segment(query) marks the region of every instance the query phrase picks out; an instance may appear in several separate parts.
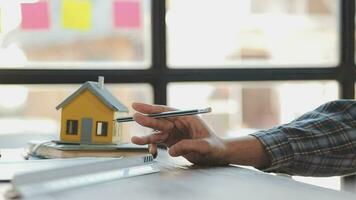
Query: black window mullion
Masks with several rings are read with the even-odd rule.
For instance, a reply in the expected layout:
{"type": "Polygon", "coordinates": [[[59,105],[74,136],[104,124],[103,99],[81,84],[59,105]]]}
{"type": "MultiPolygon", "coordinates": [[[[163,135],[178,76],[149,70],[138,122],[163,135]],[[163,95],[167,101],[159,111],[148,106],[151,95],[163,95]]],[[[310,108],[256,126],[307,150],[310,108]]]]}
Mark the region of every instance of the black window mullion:
{"type": "Polygon", "coordinates": [[[151,14],[152,20],[152,62],[153,80],[152,84],[154,91],[154,103],[159,104],[167,104],[167,83],[165,80],[165,71],[167,71],[167,67],[166,44],[166,26],[165,22],[166,8],[166,4],[165,0],[152,0],[152,10],[151,14]]]}
{"type": "Polygon", "coordinates": [[[354,46],[355,41],[355,37],[354,33],[355,27],[355,0],[341,0],[340,13],[340,69],[339,67],[340,72],[339,76],[340,88],[340,97],[344,99],[354,99],[355,92],[354,89],[355,75],[354,77],[355,71],[355,44],[354,46]]]}

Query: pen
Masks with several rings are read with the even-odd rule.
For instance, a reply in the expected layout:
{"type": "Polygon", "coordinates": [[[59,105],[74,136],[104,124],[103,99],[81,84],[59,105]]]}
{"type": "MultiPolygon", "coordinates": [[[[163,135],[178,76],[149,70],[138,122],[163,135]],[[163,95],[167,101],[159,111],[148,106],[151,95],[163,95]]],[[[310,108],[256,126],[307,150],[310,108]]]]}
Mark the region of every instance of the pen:
{"type": "MultiPolygon", "coordinates": [[[[154,118],[159,118],[174,117],[181,116],[194,115],[199,114],[208,113],[212,111],[211,107],[203,109],[186,110],[180,111],[182,110],[175,111],[171,111],[159,113],[150,114],[146,115],[146,116],[154,118]]],[[[133,118],[134,117],[125,117],[121,118],[118,118],[113,121],[122,122],[127,122],[134,121],[133,118]]]]}

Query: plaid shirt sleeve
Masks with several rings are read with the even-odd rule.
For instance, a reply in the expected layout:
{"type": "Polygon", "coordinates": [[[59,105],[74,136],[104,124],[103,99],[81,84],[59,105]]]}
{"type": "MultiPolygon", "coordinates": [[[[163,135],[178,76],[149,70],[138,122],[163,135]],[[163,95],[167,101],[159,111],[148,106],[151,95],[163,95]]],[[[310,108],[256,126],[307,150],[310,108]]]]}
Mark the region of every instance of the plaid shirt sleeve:
{"type": "Polygon", "coordinates": [[[312,176],[328,176],[343,175],[356,172],[356,101],[350,100],[337,100],[325,104],[312,111],[305,114],[291,122],[286,124],[252,134],[255,137],[262,143],[270,160],[270,166],[261,170],[268,172],[272,172],[285,173],[293,175],[312,176]]]}

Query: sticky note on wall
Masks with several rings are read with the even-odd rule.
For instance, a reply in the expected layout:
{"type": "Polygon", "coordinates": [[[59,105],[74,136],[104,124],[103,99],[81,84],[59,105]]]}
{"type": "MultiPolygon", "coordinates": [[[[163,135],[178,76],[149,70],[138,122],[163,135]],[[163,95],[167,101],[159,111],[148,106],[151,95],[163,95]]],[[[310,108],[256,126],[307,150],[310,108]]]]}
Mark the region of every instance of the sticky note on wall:
{"type": "Polygon", "coordinates": [[[42,2],[32,3],[25,3],[21,4],[21,14],[22,18],[21,23],[21,28],[24,29],[48,29],[50,25],[49,14],[48,2],[44,1],[40,1],[42,2]]]}
{"type": "Polygon", "coordinates": [[[141,25],[141,10],[140,3],[139,1],[131,0],[132,1],[124,0],[118,0],[114,2],[114,7],[113,5],[114,10],[113,15],[114,13],[114,23],[115,27],[122,28],[139,28],[141,25]]]}
{"type": "Polygon", "coordinates": [[[91,29],[92,23],[92,5],[90,1],[88,0],[63,0],[62,3],[62,24],[64,28],[79,30],[86,31],[91,29]]]}

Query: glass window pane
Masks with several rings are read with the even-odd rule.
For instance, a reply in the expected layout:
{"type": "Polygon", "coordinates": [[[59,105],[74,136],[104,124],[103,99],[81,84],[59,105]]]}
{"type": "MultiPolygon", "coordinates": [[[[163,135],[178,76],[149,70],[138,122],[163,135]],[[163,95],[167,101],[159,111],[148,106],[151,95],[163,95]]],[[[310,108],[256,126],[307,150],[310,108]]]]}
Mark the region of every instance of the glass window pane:
{"type": "Polygon", "coordinates": [[[46,0],[36,1],[20,0],[18,1],[6,1],[6,3],[0,3],[1,16],[0,47],[0,67],[51,68],[58,68],[103,69],[107,68],[122,69],[149,68],[151,55],[150,29],[150,0],[137,0],[133,1],[121,0],[58,0],[54,1],[46,0]]]}
{"type": "MultiPolygon", "coordinates": [[[[24,148],[27,142],[31,140],[51,138],[49,139],[58,139],[60,131],[60,122],[61,112],[54,108],[71,94],[78,89],[80,85],[0,85],[0,138],[0,147],[4,148],[11,147],[10,141],[14,140],[15,145],[21,144],[24,148]]],[[[131,115],[132,113],[131,105],[133,101],[153,103],[153,93],[150,84],[105,84],[110,92],[129,108],[131,115]]],[[[123,142],[128,142],[130,139],[130,134],[141,135],[145,134],[150,130],[140,126],[135,123],[123,123],[123,142]]]]}
{"type": "Polygon", "coordinates": [[[229,67],[268,67],[311,66],[315,67],[326,66],[335,66],[338,61],[338,34],[339,30],[338,21],[339,1],[327,0],[248,0],[244,1],[228,0],[197,0],[193,1],[185,0],[168,0],[167,10],[168,60],[170,66],[175,68],[198,67],[212,67],[216,66],[229,67]]]}

